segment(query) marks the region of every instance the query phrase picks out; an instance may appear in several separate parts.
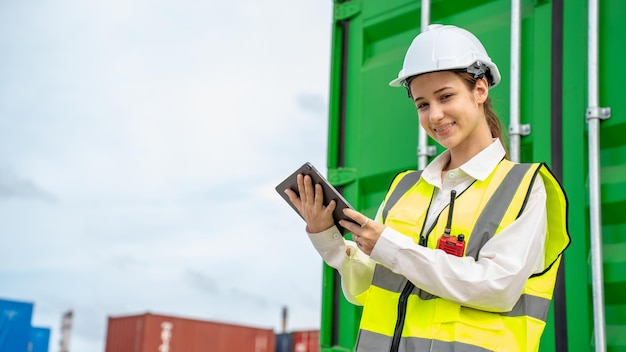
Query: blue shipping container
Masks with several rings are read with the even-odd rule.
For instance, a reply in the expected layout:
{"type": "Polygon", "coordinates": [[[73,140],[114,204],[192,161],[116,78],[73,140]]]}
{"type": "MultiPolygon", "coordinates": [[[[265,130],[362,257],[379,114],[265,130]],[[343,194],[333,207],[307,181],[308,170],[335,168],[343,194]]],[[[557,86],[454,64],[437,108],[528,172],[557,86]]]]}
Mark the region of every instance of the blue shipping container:
{"type": "Polygon", "coordinates": [[[0,299],[0,352],[24,352],[28,351],[31,331],[31,321],[33,310],[33,303],[4,300],[0,299]]]}
{"type": "Polygon", "coordinates": [[[291,333],[280,333],[275,335],[276,341],[276,345],[275,343],[276,348],[275,352],[292,352],[293,350],[293,337],[291,333]]]}
{"type": "Polygon", "coordinates": [[[49,350],[50,329],[41,327],[32,327],[30,331],[30,343],[28,347],[28,352],[48,352],[49,350]]]}

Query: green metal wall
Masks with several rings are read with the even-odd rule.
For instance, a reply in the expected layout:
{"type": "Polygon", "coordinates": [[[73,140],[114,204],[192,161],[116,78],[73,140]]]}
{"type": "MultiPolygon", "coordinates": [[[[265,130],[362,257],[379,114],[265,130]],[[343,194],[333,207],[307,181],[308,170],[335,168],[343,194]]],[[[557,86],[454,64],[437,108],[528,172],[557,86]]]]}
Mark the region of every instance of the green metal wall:
{"type": "MultiPolygon", "coordinates": [[[[374,216],[393,176],[400,171],[417,168],[417,113],[402,88],[390,88],[387,83],[396,76],[409,43],[420,31],[420,0],[354,0],[345,2],[335,1],[333,25],[329,126],[328,177],[355,207],[369,216],[374,216]]],[[[593,351],[593,318],[589,257],[587,149],[586,143],[587,25],[587,2],[582,0],[553,1],[543,0],[522,0],[521,97],[521,123],[530,124],[532,133],[522,138],[521,161],[546,161],[560,176],[570,202],[569,227],[573,242],[566,253],[564,264],[566,321],[556,326],[567,329],[567,339],[556,344],[552,308],[540,350],[593,351]],[[562,19],[562,44],[553,48],[553,24],[559,26],[562,19]],[[562,60],[552,63],[554,49],[562,51],[562,60]],[[562,124],[562,131],[551,131],[555,118],[562,124]],[[555,73],[562,75],[562,82],[554,82],[555,73]]],[[[601,41],[600,105],[612,107],[612,118],[601,123],[601,177],[602,185],[606,313],[608,351],[626,351],[626,217],[619,215],[626,206],[626,136],[626,119],[622,113],[626,99],[620,99],[625,73],[620,64],[626,54],[623,37],[626,2],[619,0],[602,0],[600,4],[601,41]]],[[[503,81],[490,94],[504,125],[508,127],[510,71],[510,0],[434,0],[431,6],[431,22],[457,25],[468,29],[479,37],[502,73],[503,81]]],[[[323,279],[321,342],[323,351],[349,351],[354,347],[361,310],[347,302],[341,293],[339,279],[334,269],[324,266],[323,279]]]]}

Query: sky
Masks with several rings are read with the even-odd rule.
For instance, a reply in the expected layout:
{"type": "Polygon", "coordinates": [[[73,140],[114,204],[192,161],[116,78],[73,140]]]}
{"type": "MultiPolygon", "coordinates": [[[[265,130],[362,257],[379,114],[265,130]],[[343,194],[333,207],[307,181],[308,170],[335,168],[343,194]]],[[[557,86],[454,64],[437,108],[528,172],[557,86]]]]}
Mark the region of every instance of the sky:
{"type": "Polygon", "coordinates": [[[58,352],[62,314],[73,311],[70,351],[104,351],[107,317],[153,313],[280,330],[282,306],[289,308],[287,326],[290,331],[320,328],[322,262],[304,233],[304,223],[273,188],[307,160],[326,172],[332,1],[301,1],[296,4],[275,0],[170,0],[5,0],[0,2],[0,298],[34,303],[33,325],[51,328],[50,351],[58,352]]]}

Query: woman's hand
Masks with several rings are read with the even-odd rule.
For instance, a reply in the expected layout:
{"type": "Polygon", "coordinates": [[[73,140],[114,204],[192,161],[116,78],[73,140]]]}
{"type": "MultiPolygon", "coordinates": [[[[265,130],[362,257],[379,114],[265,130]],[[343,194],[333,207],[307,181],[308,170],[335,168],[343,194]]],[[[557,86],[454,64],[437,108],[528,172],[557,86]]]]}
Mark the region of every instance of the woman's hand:
{"type": "Polygon", "coordinates": [[[326,230],[334,225],[333,215],[336,205],[335,201],[331,200],[327,206],[324,206],[323,191],[322,186],[318,184],[314,185],[310,176],[301,174],[297,175],[298,195],[290,189],[284,190],[288,196],[290,201],[296,208],[307,224],[306,232],[311,233],[318,233],[326,230]]]}
{"type": "Polygon", "coordinates": [[[357,243],[358,248],[366,254],[370,255],[380,236],[385,228],[385,226],[368,218],[364,215],[352,209],[344,209],[344,214],[358,223],[357,224],[344,220],[340,220],[340,225],[351,231],[353,241],[357,243]]]}

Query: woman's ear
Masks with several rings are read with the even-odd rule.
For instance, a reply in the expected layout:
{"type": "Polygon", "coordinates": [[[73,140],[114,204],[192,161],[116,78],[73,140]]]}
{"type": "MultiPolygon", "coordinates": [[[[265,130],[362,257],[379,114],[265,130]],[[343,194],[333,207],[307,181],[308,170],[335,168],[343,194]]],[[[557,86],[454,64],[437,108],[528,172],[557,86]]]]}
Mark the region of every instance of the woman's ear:
{"type": "Polygon", "coordinates": [[[480,104],[484,103],[487,99],[489,94],[489,86],[486,78],[482,78],[478,80],[477,79],[474,89],[474,95],[476,102],[480,104]]]}

